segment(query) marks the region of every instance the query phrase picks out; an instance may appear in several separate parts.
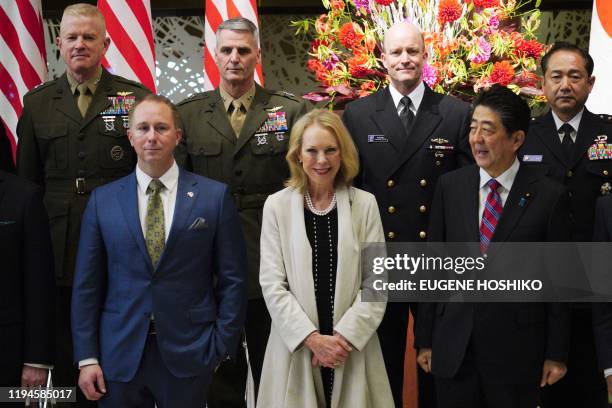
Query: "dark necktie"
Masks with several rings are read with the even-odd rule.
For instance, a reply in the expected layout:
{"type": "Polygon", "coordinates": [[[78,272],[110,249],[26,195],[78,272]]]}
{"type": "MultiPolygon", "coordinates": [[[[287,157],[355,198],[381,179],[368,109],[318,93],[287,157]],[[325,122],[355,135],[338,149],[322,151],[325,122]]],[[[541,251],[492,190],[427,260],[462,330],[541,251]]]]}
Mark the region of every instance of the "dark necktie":
{"type": "Polygon", "coordinates": [[[568,123],[565,123],[560,127],[559,132],[561,134],[563,134],[562,142],[561,144],[568,160],[571,160],[573,156],[575,144],[571,137],[571,133],[574,132],[574,128],[568,123]]]}
{"type": "Polygon", "coordinates": [[[491,240],[503,210],[501,197],[497,190],[501,185],[494,179],[490,179],[487,184],[489,186],[490,190],[485,202],[485,206],[480,227],[480,243],[481,253],[485,253],[491,240]]]}
{"type": "Polygon", "coordinates": [[[413,112],[409,109],[411,104],[411,100],[408,96],[404,96],[400,101],[400,105],[402,105],[402,109],[399,115],[401,121],[407,134],[409,134],[410,129],[414,120],[414,116],[413,112]]]}

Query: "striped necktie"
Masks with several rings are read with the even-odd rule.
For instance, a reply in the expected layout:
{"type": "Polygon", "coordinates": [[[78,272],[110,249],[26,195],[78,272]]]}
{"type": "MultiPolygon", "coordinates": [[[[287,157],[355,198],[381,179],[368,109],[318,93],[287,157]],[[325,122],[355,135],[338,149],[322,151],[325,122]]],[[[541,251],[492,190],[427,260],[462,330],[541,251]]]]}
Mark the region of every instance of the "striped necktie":
{"type": "Polygon", "coordinates": [[[490,179],[487,183],[490,190],[485,202],[485,206],[480,227],[480,245],[481,253],[485,253],[492,238],[503,210],[501,198],[497,190],[501,185],[494,179],[490,179]]]}

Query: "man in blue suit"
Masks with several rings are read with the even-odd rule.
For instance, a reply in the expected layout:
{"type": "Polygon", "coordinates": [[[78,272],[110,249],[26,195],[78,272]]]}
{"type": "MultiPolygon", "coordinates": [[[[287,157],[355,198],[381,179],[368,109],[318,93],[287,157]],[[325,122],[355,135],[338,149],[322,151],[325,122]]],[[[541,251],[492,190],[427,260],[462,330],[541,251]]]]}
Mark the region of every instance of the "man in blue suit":
{"type": "Polygon", "coordinates": [[[72,322],[75,357],[80,369],[79,386],[89,400],[99,400],[100,407],[203,407],[214,368],[237,346],[245,315],[245,249],[238,218],[226,185],[179,169],[173,158],[173,151],[182,136],[176,107],[163,96],[149,95],[136,104],[130,113],[129,139],[139,157],[135,173],[96,189],[92,194],[83,218],[73,289],[72,322]]]}

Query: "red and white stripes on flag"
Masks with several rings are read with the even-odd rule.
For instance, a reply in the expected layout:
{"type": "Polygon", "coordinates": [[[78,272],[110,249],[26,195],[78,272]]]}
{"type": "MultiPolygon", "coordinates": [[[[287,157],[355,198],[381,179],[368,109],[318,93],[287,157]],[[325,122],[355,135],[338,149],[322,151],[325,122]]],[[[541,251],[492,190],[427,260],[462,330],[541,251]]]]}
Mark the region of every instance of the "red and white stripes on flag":
{"type": "Polygon", "coordinates": [[[17,139],[16,130],[18,120],[23,108],[23,97],[30,90],[47,79],[46,53],[40,0],[0,0],[0,116],[9,137],[14,157],[17,139]]]}
{"type": "Polygon", "coordinates": [[[106,21],[107,36],[111,38],[111,43],[102,63],[110,72],[141,83],[152,91],[156,92],[155,79],[155,55],[152,25],[150,0],[98,0],[98,7],[104,16],[106,21]]]}
{"type": "Polygon", "coordinates": [[[590,36],[590,46],[589,53],[593,57],[595,64],[593,75],[597,79],[587,102],[587,108],[596,113],[603,114],[612,114],[612,110],[610,107],[610,101],[612,98],[612,77],[608,71],[612,65],[612,2],[609,0],[594,0],[590,36]]]}
{"type": "MultiPolygon", "coordinates": [[[[215,89],[219,85],[220,79],[218,70],[214,60],[214,51],[216,47],[216,38],[215,34],[219,25],[226,19],[238,17],[243,17],[249,19],[258,27],[258,17],[256,0],[205,0],[205,36],[204,59],[204,91],[215,89]]],[[[261,65],[257,64],[255,75],[255,80],[258,84],[263,85],[263,78],[261,65]]]]}

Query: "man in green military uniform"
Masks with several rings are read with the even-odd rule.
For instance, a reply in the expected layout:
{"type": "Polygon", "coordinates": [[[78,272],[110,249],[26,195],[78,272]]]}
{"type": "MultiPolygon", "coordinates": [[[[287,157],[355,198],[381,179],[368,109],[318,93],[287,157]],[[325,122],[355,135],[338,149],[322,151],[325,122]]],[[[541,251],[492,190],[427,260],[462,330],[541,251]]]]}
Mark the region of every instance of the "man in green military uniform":
{"type": "MultiPolygon", "coordinates": [[[[288,93],[269,90],[255,84],[254,77],[255,68],[260,60],[257,28],[249,19],[233,18],[219,25],[216,35],[215,59],[220,75],[220,86],[213,91],[198,94],[177,105],[183,121],[183,141],[175,153],[178,163],[189,170],[223,182],[230,186],[239,212],[247,246],[249,297],[245,330],[249,360],[257,393],[265,349],[270,329],[270,317],[262,297],[258,278],[259,264],[259,243],[263,205],[268,195],[281,189],[290,172],[285,159],[291,127],[308,109],[305,102],[288,93]]],[[[223,363],[213,380],[208,403],[208,407],[244,407],[244,388],[246,381],[246,363],[241,349],[236,362],[223,363]]]]}
{"type": "Polygon", "coordinates": [[[130,173],[136,164],[135,155],[127,137],[129,107],[150,91],[139,84],[111,74],[102,68],[101,60],[110,43],[110,39],[104,37],[106,31],[104,17],[96,7],[88,4],[75,4],[66,8],[63,15],[57,43],[66,66],[66,73],[57,79],[46,83],[31,91],[25,96],[23,113],[19,120],[17,131],[18,136],[17,169],[18,174],[39,184],[44,188],[44,199],[49,218],[55,260],[58,291],[56,366],[53,375],[53,383],[58,386],[76,386],[78,374],[73,364],[70,323],[71,285],[79,236],[81,217],[91,191],[96,187],[130,173]]]}

